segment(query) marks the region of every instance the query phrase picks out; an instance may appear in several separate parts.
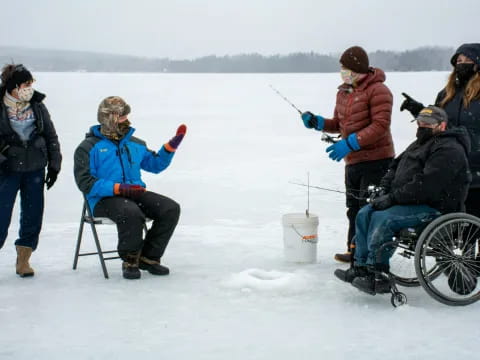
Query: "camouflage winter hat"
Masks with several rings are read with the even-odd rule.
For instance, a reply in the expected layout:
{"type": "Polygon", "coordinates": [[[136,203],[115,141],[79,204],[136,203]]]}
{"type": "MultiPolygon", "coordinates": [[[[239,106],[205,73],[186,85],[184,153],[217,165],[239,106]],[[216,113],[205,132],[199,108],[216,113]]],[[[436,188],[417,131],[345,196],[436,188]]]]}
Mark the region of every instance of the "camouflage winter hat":
{"type": "Polygon", "coordinates": [[[109,96],[103,100],[100,104],[98,108],[97,119],[100,124],[109,127],[118,120],[118,117],[124,116],[129,114],[131,110],[130,106],[119,96],[109,96]]]}

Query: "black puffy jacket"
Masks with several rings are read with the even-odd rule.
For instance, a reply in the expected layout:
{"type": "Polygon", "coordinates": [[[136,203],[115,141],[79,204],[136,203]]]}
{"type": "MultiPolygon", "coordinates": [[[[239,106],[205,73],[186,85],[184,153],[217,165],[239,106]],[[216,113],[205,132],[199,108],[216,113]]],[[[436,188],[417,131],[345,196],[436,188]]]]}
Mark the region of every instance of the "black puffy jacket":
{"type": "MultiPolygon", "coordinates": [[[[458,88],[455,95],[443,108],[448,113],[448,126],[449,128],[461,126],[465,127],[469,135],[471,144],[471,151],[468,158],[471,172],[472,172],[472,182],[470,186],[473,188],[480,188],[480,99],[476,99],[471,102],[468,107],[464,107],[463,103],[464,89],[462,88],[458,88]]],[[[435,103],[438,106],[445,96],[445,90],[442,90],[438,95],[435,103]]]]}
{"type": "Polygon", "coordinates": [[[470,148],[469,136],[463,127],[447,130],[438,134],[422,144],[416,141],[411,144],[408,148],[393,161],[389,170],[382,180],[380,185],[393,195],[395,203],[403,205],[412,204],[428,205],[444,213],[464,211],[464,204],[471,178],[467,158],[470,148]]]}
{"type": "Polygon", "coordinates": [[[29,141],[22,141],[18,135],[12,128],[9,121],[5,104],[3,102],[3,94],[0,98],[0,140],[2,152],[0,155],[0,173],[5,172],[25,172],[38,170],[47,166],[57,171],[60,171],[62,157],[57,134],[47,109],[43,102],[45,95],[35,91],[30,103],[34,112],[36,128],[31,135],[29,141]]]}

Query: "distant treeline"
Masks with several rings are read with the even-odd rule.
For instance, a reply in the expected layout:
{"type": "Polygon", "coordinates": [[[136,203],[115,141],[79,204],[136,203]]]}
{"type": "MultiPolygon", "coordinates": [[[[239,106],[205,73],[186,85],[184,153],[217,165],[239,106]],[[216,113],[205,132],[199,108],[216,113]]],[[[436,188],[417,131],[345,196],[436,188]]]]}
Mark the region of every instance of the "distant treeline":
{"type": "MultiPolygon", "coordinates": [[[[313,52],[266,56],[258,54],[245,54],[222,56],[207,56],[189,60],[174,60],[166,58],[149,58],[78,51],[48,50],[0,46],[0,60],[2,64],[14,62],[23,63],[34,71],[69,72],[73,71],[88,72],[156,72],[179,73],[298,73],[321,72],[336,72],[339,68],[339,54],[324,55],[313,52]]],[[[391,51],[376,51],[369,54],[371,65],[389,71],[422,71],[447,70],[452,69],[449,61],[455,49],[443,47],[422,47],[416,49],[399,52],[391,51]]]]}

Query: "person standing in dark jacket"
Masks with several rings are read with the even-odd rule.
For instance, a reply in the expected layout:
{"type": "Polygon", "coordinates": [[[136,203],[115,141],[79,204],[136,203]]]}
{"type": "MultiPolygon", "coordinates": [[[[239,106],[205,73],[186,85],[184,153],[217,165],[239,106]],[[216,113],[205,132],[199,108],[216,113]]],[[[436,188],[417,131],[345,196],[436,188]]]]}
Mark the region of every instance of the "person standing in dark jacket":
{"type": "Polygon", "coordinates": [[[118,231],[118,254],[123,259],[122,267],[123,277],[127,279],[137,279],[141,277],[140,269],[145,270],[154,275],[169,275],[169,269],[160,263],[162,257],[179,220],[180,206],[174,200],[146,189],[146,185],[141,178],[141,170],[158,173],[166,169],[170,164],[178,147],[186,134],[186,125],[179,126],[176,135],[156,152],[148,149],[144,141],[132,136],[135,129],[131,127],[129,119],[130,107],[123,99],[117,96],[111,96],[104,99],[99,105],[97,118],[100,125],[92,126],[84,141],[77,148],[74,155],[74,172],[76,183],[85,196],[94,215],[109,218],[116,223],[118,231]],[[154,221],[143,240],[143,227],[147,217],[154,221]]]}
{"type": "Polygon", "coordinates": [[[337,253],[334,257],[337,261],[349,263],[352,259],[353,240],[355,233],[355,219],[360,208],[366,204],[368,185],[377,185],[382,177],[386,172],[394,155],[394,147],[390,128],[393,99],[391,92],[384,83],[386,79],[385,73],[381,69],[370,67],[368,56],[364,49],[358,46],[354,46],[344,51],[340,59],[341,68],[340,72],[343,83],[338,89],[333,119],[328,119],[307,111],[301,116],[305,126],[320,131],[341,134],[342,139],[326,149],[331,159],[337,161],[345,160],[345,178],[347,217],[349,222],[346,253],[337,253]]]}
{"type": "MultiPolygon", "coordinates": [[[[465,127],[470,137],[471,145],[471,151],[469,157],[469,163],[472,175],[472,182],[470,186],[465,204],[467,213],[480,217],[480,43],[472,43],[470,44],[464,44],[459,47],[451,58],[451,63],[454,68],[448,79],[447,83],[444,89],[439,92],[435,101],[435,105],[442,108],[447,112],[449,120],[448,128],[453,127],[461,126],[465,127]]],[[[400,110],[407,110],[411,112],[413,116],[416,116],[424,106],[420,102],[416,101],[406,94],[402,94],[407,98],[402,104],[400,110]]]]}
{"type": "Polygon", "coordinates": [[[34,90],[32,86],[34,80],[29,70],[21,64],[8,64],[3,67],[1,75],[0,96],[0,197],[0,249],[4,244],[7,236],[16,197],[19,190],[21,199],[21,210],[19,236],[15,243],[17,252],[16,273],[22,277],[33,276],[34,272],[29,263],[32,252],[37,248],[42,224],[44,205],[44,184],[49,189],[53,186],[60,170],[62,158],[57,134],[46,107],[42,101],[46,96],[34,90]],[[45,168],[49,169],[45,178],[45,168]]]}
{"type": "Polygon", "coordinates": [[[347,270],[337,269],[334,274],[340,279],[350,283],[361,290],[372,294],[390,292],[388,278],[376,278],[373,271],[389,273],[389,259],[393,253],[384,250],[379,263],[377,257],[377,251],[381,245],[391,240],[395,233],[403,228],[416,226],[429,221],[440,215],[464,210],[464,203],[471,178],[468,165],[468,154],[470,150],[470,138],[463,127],[446,130],[448,118],[447,113],[439,107],[429,106],[421,111],[416,119],[418,124],[417,139],[398,157],[393,162],[387,173],[381,180],[382,194],[360,210],[356,220],[356,246],[354,266],[347,270]]]}

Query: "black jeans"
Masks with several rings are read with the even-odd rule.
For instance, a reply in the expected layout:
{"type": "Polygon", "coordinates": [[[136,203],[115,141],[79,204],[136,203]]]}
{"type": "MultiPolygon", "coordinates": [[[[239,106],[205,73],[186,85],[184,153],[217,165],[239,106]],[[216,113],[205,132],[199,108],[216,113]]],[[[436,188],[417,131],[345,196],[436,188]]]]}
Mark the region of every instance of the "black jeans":
{"type": "Polygon", "coordinates": [[[347,212],[347,217],[349,222],[349,226],[347,240],[347,250],[350,251],[350,245],[355,234],[355,219],[360,209],[366,204],[366,200],[368,193],[368,185],[379,185],[380,181],[387,171],[392,160],[392,158],[364,162],[346,166],[345,171],[346,202],[347,212]]]}
{"type": "Polygon", "coordinates": [[[177,225],[180,213],[180,205],[171,199],[153,192],[147,191],[139,197],[136,201],[123,197],[118,196],[105,198],[99,201],[95,207],[94,212],[94,216],[103,217],[107,217],[116,223],[118,232],[118,245],[117,249],[120,257],[125,260],[125,256],[130,253],[136,253],[141,251],[141,255],[153,260],[160,260],[177,225]],[[143,242],[143,228],[146,217],[152,219],[153,223],[146,235],[143,242]]]}

